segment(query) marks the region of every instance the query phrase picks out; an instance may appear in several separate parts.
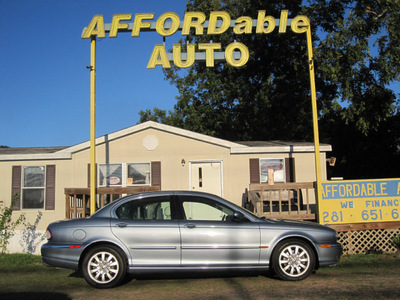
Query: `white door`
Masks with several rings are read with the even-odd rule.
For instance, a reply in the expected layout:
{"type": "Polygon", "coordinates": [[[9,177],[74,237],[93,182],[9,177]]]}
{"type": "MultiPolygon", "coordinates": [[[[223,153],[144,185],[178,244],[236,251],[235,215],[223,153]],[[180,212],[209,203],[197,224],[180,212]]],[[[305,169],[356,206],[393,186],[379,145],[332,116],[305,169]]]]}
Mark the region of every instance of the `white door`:
{"type": "Polygon", "coordinates": [[[199,191],[204,192],[211,193],[222,197],[222,161],[211,161],[209,162],[191,162],[190,175],[190,179],[191,189],[195,191],[199,191]]]}

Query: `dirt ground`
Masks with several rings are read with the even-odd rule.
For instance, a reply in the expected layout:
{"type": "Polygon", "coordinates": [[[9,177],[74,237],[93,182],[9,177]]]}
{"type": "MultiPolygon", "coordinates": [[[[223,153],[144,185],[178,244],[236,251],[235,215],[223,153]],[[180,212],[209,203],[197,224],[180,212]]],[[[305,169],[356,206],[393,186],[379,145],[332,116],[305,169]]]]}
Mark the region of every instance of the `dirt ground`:
{"type": "Polygon", "coordinates": [[[55,299],[59,300],[70,299],[80,299],[84,300],[99,299],[140,299],[162,300],[175,299],[195,300],[210,299],[255,300],[264,299],[400,299],[400,258],[393,255],[380,255],[369,259],[366,255],[357,260],[344,258],[338,266],[319,270],[308,278],[299,282],[288,282],[282,281],[270,275],[250,274],[243,275],[231,274],[197,274],[189,276],[185,274],[170,274],[150,277],[128,278],[124,284],[116,288],[107,290],[97,290],[90,287],[78,273],[69,271],[43,267],[36,271],[24,273],[24,279],[26,283],[23,287],[14,285],[16,280],[13,273],[1,274],[0,289],[0,299],[55,299]]]}

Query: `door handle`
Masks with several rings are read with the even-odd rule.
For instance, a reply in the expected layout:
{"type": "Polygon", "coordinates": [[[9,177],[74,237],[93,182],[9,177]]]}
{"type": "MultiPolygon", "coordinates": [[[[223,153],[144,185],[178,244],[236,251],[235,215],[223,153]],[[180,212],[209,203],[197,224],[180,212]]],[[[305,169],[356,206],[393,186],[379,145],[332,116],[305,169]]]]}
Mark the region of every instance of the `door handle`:
{"type": "Polygon", "coordinates": [[[117,223],[116,226],[120,228],[124,228],[128,226],[127,225],[126,223],[117,223]]]}
{"type": "Polygon", "coordinates": [[[184,226],[189,229],[192,229],[196,227],[196,225],[192,223],[188,223],[190,224],[185,224],[184,226]]]}

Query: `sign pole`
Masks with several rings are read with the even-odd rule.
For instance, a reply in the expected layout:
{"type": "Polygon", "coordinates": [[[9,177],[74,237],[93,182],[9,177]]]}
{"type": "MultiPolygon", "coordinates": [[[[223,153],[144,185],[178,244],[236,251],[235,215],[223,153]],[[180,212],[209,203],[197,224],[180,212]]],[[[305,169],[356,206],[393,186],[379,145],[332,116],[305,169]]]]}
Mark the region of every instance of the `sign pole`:
{"type": "MultiPolygon", "coordinates": [[[[316,194],[317,198],[316,200],[317,208],[319,207],[319,203],[322,199],[322,189],[321,168],[320,149],[319,140],[318,119],[318,115],[316,97],[315,77],[314,70],[314,64],[312,47],[311,26],[310,24],[307,29],[307,42],[308,54],[309,70],[310,80],[311,94],[312,108],[313,122],[314,140],[315,156],[316,178],[316,189],[317,193],[316,194]]],[[[317,216],[320,217],[319,211],[317,216]]]]}
{"type": "Polygon", "coordinates": [[[90,77],[90,215],[94,214],[96,210],[96,170],[95,147],[95,101],[95,87],[96,65],[96,37],[92,35],[91,40],[91,54],[90,77]]]}

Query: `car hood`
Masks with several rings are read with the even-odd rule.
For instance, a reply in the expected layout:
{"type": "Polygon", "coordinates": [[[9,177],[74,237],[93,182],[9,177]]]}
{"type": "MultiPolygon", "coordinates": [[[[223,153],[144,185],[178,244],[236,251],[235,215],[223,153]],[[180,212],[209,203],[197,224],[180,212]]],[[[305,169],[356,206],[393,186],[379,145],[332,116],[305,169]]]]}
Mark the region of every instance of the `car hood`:
{"type": "Polygon", "coordinates": [[[291,220],[283,219],[265,219],[263,223],[268,224],[273,224],[274,226],[275,227],[280,226],[286,228],[306,229],[311,230],[318,230],[325,229],[329,231],[335,231],[335,230],[331,228],[314,222],[306,221],[291,220]]]}

